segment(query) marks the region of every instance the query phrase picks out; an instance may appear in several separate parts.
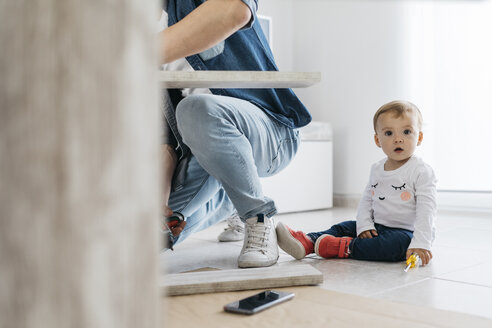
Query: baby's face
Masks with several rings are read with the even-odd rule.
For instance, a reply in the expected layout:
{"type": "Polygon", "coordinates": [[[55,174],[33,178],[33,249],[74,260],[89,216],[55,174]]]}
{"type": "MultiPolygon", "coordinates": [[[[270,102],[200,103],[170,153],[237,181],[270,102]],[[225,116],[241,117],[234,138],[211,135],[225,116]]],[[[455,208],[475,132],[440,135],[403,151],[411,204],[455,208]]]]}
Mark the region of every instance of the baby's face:
{"type": "Polygon", "coordinates": [[[387,155],[389,164],[394,168],[396,168],[404,164],[414,153],[418,145],[420,145],[423,136],[418,127],[418,119],[416,114],[407,112],[397,118],[394,113],[390,112],[381,114],[377,120],[375,140],[377,145],[382,148],[383,152],[387,155]]]}

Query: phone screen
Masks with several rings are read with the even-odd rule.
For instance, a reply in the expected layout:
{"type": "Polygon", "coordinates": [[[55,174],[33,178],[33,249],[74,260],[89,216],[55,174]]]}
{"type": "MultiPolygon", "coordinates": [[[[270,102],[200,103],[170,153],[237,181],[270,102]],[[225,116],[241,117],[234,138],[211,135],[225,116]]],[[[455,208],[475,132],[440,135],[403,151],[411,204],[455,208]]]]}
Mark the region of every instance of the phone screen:
{"type": "Polygon", "coordinates": [[[268,290],[243,299],[226,305],[224,307],[225,310],[231,312],[235,312],[247,314],[252,314],[258,312],[281,302],[289,300],[294,297],[294,293],[279,292],[268,290]]]}

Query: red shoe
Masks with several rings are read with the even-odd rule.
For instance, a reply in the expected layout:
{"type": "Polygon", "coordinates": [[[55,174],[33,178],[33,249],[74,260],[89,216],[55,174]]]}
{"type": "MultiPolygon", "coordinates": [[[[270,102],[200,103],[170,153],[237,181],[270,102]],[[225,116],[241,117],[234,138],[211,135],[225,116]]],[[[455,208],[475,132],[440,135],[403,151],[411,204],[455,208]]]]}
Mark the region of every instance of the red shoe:
{"type": "Polygon", "coordinates": [[[301,231],[294,231],[284,224],[279,222],[276,227],[277,240],[279,247],[290,255],[297,259],[303,259],[306,255],[314,252],[314,243],[306,234],[301,231]]]}
{"type": "Polygon", "coordinates": [[[320,256],[324,258],[332,258],[336,257],[341,258],[346,258],[350,255],[349,248],[349,244],[353,238],[349,237],[335,237],[331,235],[326,234],[321,236],[316,240],[315,247],[315,253],[320,256]]]}

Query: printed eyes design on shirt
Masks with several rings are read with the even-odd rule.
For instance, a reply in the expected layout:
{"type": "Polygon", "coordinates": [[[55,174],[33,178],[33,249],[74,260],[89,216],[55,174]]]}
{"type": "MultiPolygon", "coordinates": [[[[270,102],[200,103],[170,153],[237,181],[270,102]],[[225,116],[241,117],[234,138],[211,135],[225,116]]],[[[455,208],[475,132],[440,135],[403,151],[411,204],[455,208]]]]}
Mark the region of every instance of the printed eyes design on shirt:
{"type": "MultiPolygon", "coordinates": [[[[392,185],[390,186],[396,191],[401,191],[400,195],[400,199],[405,202],[406,202],[412,199],[412,195],[410,192],[406,190],[406,183],[404,183],[400,186],[396,186],[392,185]]],[[[376,196],[375,190],[379,183],[377,183],[373,185],[372,184],[370,185],[372,189],[370,192],[373,198],[374,197],[376,196]]],[[[377,198],[374,199],[378,199],[382,201],[386,199],[386,197],[380,197],[380,195],[379,194],[377,198]]]]}
{"type": "Polygon", "coordinates": [[[396,190],[400,190],[405,189],[406,183],[402,184],[404,185],[398,186],[393,186],[392,184],[392,187],[396,190]]]}

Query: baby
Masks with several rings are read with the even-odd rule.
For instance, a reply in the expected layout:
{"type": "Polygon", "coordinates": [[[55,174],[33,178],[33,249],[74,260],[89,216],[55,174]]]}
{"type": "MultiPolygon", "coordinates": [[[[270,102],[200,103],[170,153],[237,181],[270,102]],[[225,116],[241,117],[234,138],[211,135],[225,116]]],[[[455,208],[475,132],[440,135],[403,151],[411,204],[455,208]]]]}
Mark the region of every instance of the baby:
{"type": "Polygon", "coordinates": [[[334,225],[329,230],[305,234],[301,231],[294,231],[281,222],[276,228],[279,247],[299,260],[312,252],[324,258],[351,258],[361,260],[386,261],[401,261],[406,259],[413,253],[419,255],[424,266],[432,259],[431,247],[435,233],[434,222],[436,214],[436,179],[432,168],[413,154],[423,139],[421,112],[414,104],[404,101],[394,101],[384,105],[375,113],[373,121],[375,133],[374,137],[376,145],[381,148],[387,157],[372,165],[369,180],[358,207],[356,221],[347,221],[334,225]]]}

